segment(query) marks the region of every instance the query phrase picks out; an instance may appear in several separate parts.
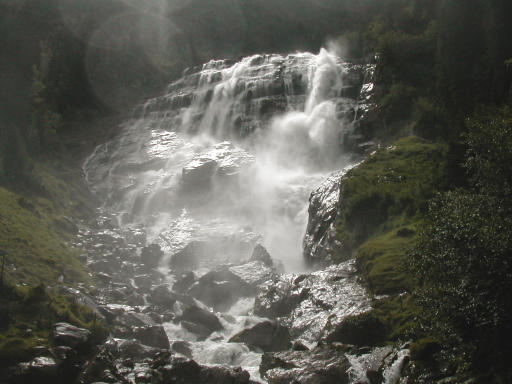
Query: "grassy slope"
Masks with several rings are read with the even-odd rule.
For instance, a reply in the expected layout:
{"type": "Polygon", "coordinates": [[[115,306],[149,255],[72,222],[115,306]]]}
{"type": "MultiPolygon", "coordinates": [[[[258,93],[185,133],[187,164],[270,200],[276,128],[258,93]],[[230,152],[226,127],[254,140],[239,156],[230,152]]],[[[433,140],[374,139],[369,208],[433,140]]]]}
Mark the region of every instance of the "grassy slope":
{"type": "Polygon", "coordinates": [[[38,166],[36,172],[38,178],[41,182],[42,190],[37,193],[0,187],[0,249],[7,253],[6,261],[5,280],[12,285],[21,284],[35,285],[42,283],[49,285],[56,285],[59,277],[63,275],[65,284],[72,285],[79,283],[93,284],[86,269],[77,259],[78,250],[73,249],[66,243],[74,234],[75,229],[72,223],[68,221],[67,217],[72,217],[76,211],[78,203],[72,200],[75,196],[72,184],[56,177],[50,167],[38,166]]]}
{"type": "Polygon", "coordinates": [[[337,261],[355,256],[359,275],[371,294],[376,295],[373,306],[375,315],[383,322],[387,330],[386,340],[391,341],[409,337],[414,327],[415,310],[410,295],[406,293],[411,291],[414,281],[405,269],[408,250],[414,245],[417,238],[417,227],[421,222],[429,198],[448,184],[445,178],[445,169],[447,150],[446,145],[428,141],[414,136],[399,140],[392,146],[379,150],[349,172],[341,185],[342,200],[336,224],[338,239],[343,243],[343,252],[333,256],[337,261]],[[389,295],[378,299],[377,295],[389,295]]]}
{"type": "Polygon", "coordinates": [[[6,255],[4,286],[0,288],[0,367],[19,361],[27,360],[33,357],[33,347],[41,345],[52,346],[51,327],[56,322],[63,321],[92,330],[96,340],[106,336],[106,331],[102,324],[96,322],[92,310],[77,303],[74,297],[58,293],[59,277],[63,276],[63,285],[72,286],[82,283],[87,287],[93,287],[94,283],[86,267],[80,263],[77,257],[81,250],[70,247],[69,242],[75,235],[77,227],[67,218],[78,218],[92,212],[94,207],[82,183],[80,172],[69,159],[62,159],[58,162],[40,162],[34,167],[31,188],[9,185],[0,186],[0,248],[6,255]]]}

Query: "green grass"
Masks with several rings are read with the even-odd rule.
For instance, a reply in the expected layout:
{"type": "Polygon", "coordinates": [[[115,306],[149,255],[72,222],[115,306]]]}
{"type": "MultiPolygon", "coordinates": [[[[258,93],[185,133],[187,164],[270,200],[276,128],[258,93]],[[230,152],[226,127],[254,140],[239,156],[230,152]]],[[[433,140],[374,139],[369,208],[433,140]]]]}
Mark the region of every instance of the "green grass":
{"type": "Polygon", "coordinates": [[[6,256],[4,276],[4,286],[0,288],[0,366],[6,366],[21,361],[27,361],[34,356],[34,346],[52,346],[51,329],[56,322],[66,322],[81,327],[90,329],[93,333],[91,346],[105,337],[108,332],[104,325],[97,321],[91,309],[76,302],[74,297],[58,293],[59,277],[63,277],[62,285],[75,286],[83,282],[87,287],[94,288],[94,283],[87,268],[76,258],[81,251],[68,245],[76,234],[77,228],[69,218],[83,217],[92,212],[94,205],[81,179],[79,168],[73,168],[71,163],[61,158],[61,162],[38,162],[32,171],[29,182],[16,184],[4,182],[0,189],[0,249],[6,256]]]}
{"type": "Polygon", "coordinates": [[[6,254],[5,280],[14,285],[18,284],[35,286],[41,283],[48,285],[57,285],[59,276],[63,276],[65,285],[75,285],[79,283],[93,284],[86,267],[78,261],[77,256],[80,251],[69,246],[69,242],[75,234],[73,226],[66,217],[76,216],[79,211],[87,206],[86,198],[73,177],[72,170],[61,166],[60,170],[48,165],[38,165],[33,173],[38,182],[38,187],[22,189],[18,186],[0,186],[0,250],[6,254]]]}
{"type": "Polygon", "coordinates": [[[419,219],[425,211],[428,199],[448,182],[445,178],[445,169],[447,148],[445,144],[427,141],[418,137],[412,136],[400,140],[388,148],[380,149],[366,159],[357,167],[349,171],[342,182],[340,212],[336,220],[337,236],[343,246],[340,254],[334,255],[334,259],[339,261],[352,257],[355,250],[369,238],[386,233],[398,227],[407,225],[419,219]]]}
{"type": "Polygon", "coordinates": [[[405,264],[407,260],[407,253],[415,243],[417,239],[417,235],[415,226],[411,225],[401,227],[369,240],[359,247],[356,256],[356,264],[358,270],[370,292],[377,295],[390,294],[395,294],[410,290],[414,284],[410,276],[406,270],[405,264]]]}
{"type": "Polygon", "coordinates": [[[6,261],[5,280],[13,284],[21,284],[36,285],[40,283],[55,285],[59,276],[63,275],[65,283],[72,285],[81,282],[93,284],[84,267],[76,258],[78,251],[70,248],[66,243],[70,235],[58,224],[64,220],[53,207],[50,201],[42,197],[28,198],[0,187],[0,249],[6,253],[6,261]]]}

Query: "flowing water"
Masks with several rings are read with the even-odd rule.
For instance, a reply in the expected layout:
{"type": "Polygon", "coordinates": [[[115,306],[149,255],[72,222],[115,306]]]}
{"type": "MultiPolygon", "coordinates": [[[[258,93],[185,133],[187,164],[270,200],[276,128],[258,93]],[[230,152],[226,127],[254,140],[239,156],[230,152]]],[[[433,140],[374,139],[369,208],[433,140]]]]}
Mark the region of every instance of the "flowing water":
{"type": "MultiPolygon", "coordinates": [[[[114,216],[118,227],[146,232],[146,244],[157,243],[165,253],[158,267],[172,285],[177,275],[172,266],[172,257],[194,242],[203,246],[200,259],[193,269],[198,277],[220,264],[245,262],[250,256],[256,243],[262,244],[274,259],[282,264],[287,273],[299,273],[308,270],[303,261],[302,243],[308,218],[308,200],[311,192],[333,172],[351,165],[351,154],[345,151],[345,140],[350,137],[357,103],[346,83],[347,64],[334,54],[322,49],[319,54],[259,55],[245,58],[238,62],[211,61],[200,68],[187,70],[183,78],[170,85],[164,95],[150,100],[135,110],[132,118],[125,122],[118,138],[97,148],[84,164],[84,170],[91,187],[104,201],[103,210],[114,216]]],[[[202,341],[178,324],[170,322],[164,326],[170,339],[190,341],[194,359],[201,363],[243,366],[257,379],[261,354],[249,351],[246,345],[226,342],[230,336],[262,320],[252,313],[255,298],[242,298],[218,316],[225,328],[202,341]]],[[[364,292],[349,276],[353,268],[351,263],[341,267],[347,293],[335,292],[346,296],[346,314],[364,310],[368,306],[364,292]]],[[[317,319],[326,322],[327,312],[317,319]]],[[[305,343],[315,341],[304,336],[305,343]]]]}

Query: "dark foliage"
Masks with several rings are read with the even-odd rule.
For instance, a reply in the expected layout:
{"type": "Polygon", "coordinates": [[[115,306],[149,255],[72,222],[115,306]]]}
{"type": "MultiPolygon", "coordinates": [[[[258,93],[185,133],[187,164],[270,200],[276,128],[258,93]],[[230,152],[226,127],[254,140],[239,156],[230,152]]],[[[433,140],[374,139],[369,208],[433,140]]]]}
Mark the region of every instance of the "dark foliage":
{"type": "Polygon", "coordinates": [[[432,201],[426,220],[425,229],[415,250],[411,255],[411,269],[418,279],[417,295],[422,306],[427,329],[435,334],[451,349],[459,361],[459,369],[463,371],[468,367],[470,372],[477,375],[484,373],[490,375],[489,380],[509,381],[512,375],[508,361],[508,348],[512,333],[512,302],[509,295],[512,290],[512,206],[510,197],[511,183],[509,161],[512,151],[510,143],[512,128],[510,111],[506,108],[475,117],[468,122],[469,132],[467,136],[467,167],[471,173],[471,188],[467,190],[457,190],[440,195],[432,201]]]}

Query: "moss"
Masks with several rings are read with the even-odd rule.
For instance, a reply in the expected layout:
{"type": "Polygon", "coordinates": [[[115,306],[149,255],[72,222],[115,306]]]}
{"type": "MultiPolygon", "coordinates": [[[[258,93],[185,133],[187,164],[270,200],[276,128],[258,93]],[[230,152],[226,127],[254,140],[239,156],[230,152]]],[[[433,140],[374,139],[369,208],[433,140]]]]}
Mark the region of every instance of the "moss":
{"type": "Polygon", "coordinates": [[[418,314],[419,310],[411,296],[407,294],[390,296],[374,300],[372,304],[375,315],[386,327],[386,335],[383,337],[389,342],[403,341],[413,339],[417,336],[420,330],[418,328],[418,314]]]}
{"type": "Polygon", "coordinates": [[[417,341],[412,343],[410,347],[410,353],[411,359],[418,361],[427,361],[432,359],[434,354],[440,351],[441,347],[440,343],[438,341],[431,338],[422,338],[417,341]]]}
{"type": "Polygon", "coordinates": [[[332,342],[336,341],[361,346],[379,345],[385,340],[386,330],[385,324],[376,315],[375,311],[370,311],[361,314],[348,316],[337,326],[334,332],[327,337],[327,342],[332,342]]]}
{"type": "Polygon", "coordinates": [[[394,294],[409,290],[413,287],[414,282],[406,270],[405,265],[407,258],[407,252],[416,244],[417,238],[416,230],[414,225],[411,225],[398,228],[375,238],[370,239],[366,242],[358,249],[356,257],[356,265],[366,285],[371,292],[378,295],[387,294],[394,294]]]}

